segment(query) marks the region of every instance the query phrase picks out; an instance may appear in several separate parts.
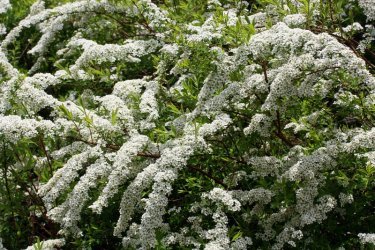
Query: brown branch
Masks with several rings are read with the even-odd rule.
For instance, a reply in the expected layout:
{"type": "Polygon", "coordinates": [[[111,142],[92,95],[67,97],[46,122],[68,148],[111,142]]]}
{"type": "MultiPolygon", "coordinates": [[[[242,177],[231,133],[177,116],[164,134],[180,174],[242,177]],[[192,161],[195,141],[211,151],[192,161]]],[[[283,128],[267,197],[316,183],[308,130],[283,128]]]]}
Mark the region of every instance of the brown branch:
{"type": "MultiPolygon", "coordinates": [[[[5,187],[7,195],[9,200],[10,206],[14,206],[9,184],[8,177],[8,173],[7,175],[8,170],[8,166],[6,158],[6,145],[3,139],[3,159],[2,163],[3,167],[3,178],[5,182],[5,187]]],[[[17,226],[15,218],[14,210],[12,208],[11,213],[11,219],[15,230],[17,227],[17,226]]]]}
{"type": "MultiPolygon", "coordinates": [[[[358,45],[358,42],[352,39],[348,39],[341,36],[333,33],[330,31],[326,29],[320,28],[311,28],[310,30],[315,33],[317,34],[320,33],[325,32],[334,37],[340,42],[348,46],[355,54],[366,62],[368,66],[374,69],[375,69],[375,65],[364,56],[360,54],[354,46],[353,43],[357,45],[358,45]]],[[[375,56],[375,53],[372,51],[366,48],[366,52],[367,52],[373,56],[375,56]]]]}
{"type": "Polygon", "coordinates": [[[45,143],[44,142],[42,134],[39,138],[40,147],[41,147],[43,152],[46,157],[47,161],[50,171],[51,175],[53,174],[52,160],[46,149],[45,143]]]}
{"type": "Polygon", "coordinates": [[[275,132],[275,135],[280,139],[286,144],[290,147],[292,147],[298,144],[293,143],[287,139],[283,133],[275,132]]]}
{"type": "Polygon", "coordinates": [[[144,15],[143,13],[139,8],[137,4],[134,0],[132,0],[132,2],[139,12],[139,13],[141,16],[144,22],[140,24],[142,25],[151,33],[155,33],[155,32],[149,25],[147,21],[147,19],[144,15]]]}
{"type": "Polygon", "coordinates": [[[280,139],[286,144],[291,147],[292,147],[299,144],[294,142],[293,142],[288,139],[283,133],[282,130],[282,126],[281,122],[280,113],[278,109],[276,112],[276,123],[277,131],[275,133],[276,136],[280,139]]]}
{"type": "MultiPolygon", "coordinates": [[[[87,144],[92,146],[96,146],[97,144],[96,142],[92,141],[88,141],[81,138],[79,138],[71,136],[68,136],[65,138],[70,139],[86,143],[87,144]]],[[[112,144],[107,144],[104,146],[108,149],[115,150],[119,150],[120,148],[119,146],[112,144]]]]}
{"type": "MultiPolygon", "coordinates": [[[[42,212],[44,217],[47,218],[47,208],[46,208],[42,199],[37,192],[37,189],[34,184],[32,180],[30,181],[31,185],[30,190],[28,184],[28,183],[21,179],[15,172],[11,171],[12,172],[12,176],[15,178],[21,189],[27,193],[29,193],[28,194],[32,201],[32,204],[36,204],[41,206],[43,209],[43,211],[42,212]],[[33,192],[32,188],[33,186],[34,190],[33,192]]],[[[22,161],[20,157],[16,151],[15,154],[15,155],[18,161],[22,164],[22,161]]],[[[13,215],[13,210],[12,213],[13,215]]]]}
{"type": "Polygon", "coordinates": [[[333,18],[333,13],[332,0],[330,0],[328,1],[329,5],[329,12],[332,23],[333,25],[335,23],[334,16],[333,18]]]}
{"type": "MultiPolygon", "coordinates": [[[[216,183],[221,185],[226,188],[228,188],[228,186],[219,179],[215,177],[201,169],[195,166],[190,165],[186,166],[190,169],[200,173],[212,180],[216,183]]],[[[153,154],[145,152],[139,152],[138,151],[137,156],[142,157],[157,159],[161,157],[161,155],[159,154],[153,154]]],[[[94,142],[90,142],[79,138],[72,138],[80,141],[81,141],[90,145],[96,145],[98,144],[94,142]]],[[[112,149],[117,149],[117,151],[120,147],[116,145],[108,144],[107,143],[106,147],[112,149]]]]}
{"type": "Polygon", "coordinates": [[[265,61],[263,61],[261,65],[263,72],[265,80],[268,85],[269,82],[267,72],[268,67],[267,66],[267,62],[265,61]]]}
{"type": "Polygon", "coordinates": [[[137,156],[143,157],[156,159],[160,158],[160,154],[153,154],[141,152],[140,152],[136,154],[138,155],[137,156]]]}
{"type": "MultiPolygon", "coordinates": [[[[254,92],[254,94],[257,99],[260,103],[261,104],[262,104],[262,100],[257,93],[254,92]]],[[[269,87],[269,89],[270,89],[270,88],[269,87]]]]}
{"type": "Polygon", "coordinates": [[[206,172],[198,167],[190,165],[187,166],[187,167],[192,170],[200,173],[212,180],[216,183],[221,185],[225,188],[227,189],[229,187],[219,179],[206,172]]]}
{"type": "MultiPolygon", "coordinates": [[[[137,152],[137,156],[143,157],[156,159],[160,158],[160,154],[154,154],[143,152],[139,152],[138,154],[137,152]]],[[[66,138],[71,139],[83,142],[87,144],[92,146],[96,146],[98,144],[95,142],[93,142],[85,140],[81,138],[69,137],[66,138]]],[[[112,144],[107,144],[104,146],[108,149],[115,150],[119,150],[120,148],[120,146],[112,144]]]]}

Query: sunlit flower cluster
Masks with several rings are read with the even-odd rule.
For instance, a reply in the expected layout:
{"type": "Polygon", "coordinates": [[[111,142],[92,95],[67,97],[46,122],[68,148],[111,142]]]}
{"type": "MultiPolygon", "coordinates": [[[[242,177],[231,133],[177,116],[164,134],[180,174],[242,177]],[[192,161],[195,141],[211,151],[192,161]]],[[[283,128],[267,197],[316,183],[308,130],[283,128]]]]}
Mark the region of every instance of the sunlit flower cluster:
{"type": "MultiPolygon", "coordinates": [[[[181,26],[175,42],[170,37],[169,25],[175,22],[168,12],[149,0],[134,1],[130,4],[116,5],[110,1],[81,0],[46,10],[43,1],[37,1],[28,16],[6,34],[0,49],[0,147],[8,147],[26,140],[37,142],[33,157],[37,169],[49,168],[54,161],[60,164],[52,173],[48,181],[35,183],[49,218],[59,224],[61,237],[83,237],[81,218],[82,212],[99,216],[110,207],[117,206],[119,219],[114,224],[113,236],[121,238],[124,248],[151,249],[162,243],[172,247],[188,247],[198,249],[247,249],[253,244],[264,244],[270,249],[294,248],[302,241],[309,242],[307,228],[324,223],[330,216],[356,202],[355,193],[329,190],[332,180],[330,173],[366,167],[344,162],[343,158],[351,156],[354,164],[363,160],[368,165],[374,164],[375,134],[373,115],[375,100],[375,79],[362,59],[350,48],[327,33],[315,33],[304,29],[308,18],[304,13],[277,17],[271,7],[268,13],[249,13],[244,2],[234,5],[211,0],[204,20],[194,20],[181,26]],[[137,33],[124,34],[120,41],[96,41],[95,29],[89,37],[84,28],[91,16],[124,15],[133,23],[126,32],[136,27],[137,33]],[[41,33],[40,39],[27,51],[35,60],[27,73],[11,63],[9,49],[25,29],[36,27],[41,33]],[[227,46],[226,33],[247,21],[254,31],[245,44],[227,46]],[[58,69],[48,73],[42,65],[55,48],[59,62],[48,67],[58,69]],[[75,20],[71,37],[55,45],[71,20],[75,20]],[[193,61],[194,56],[201,53],[200,61],[193,61]],[[266,27],[271,20],[281,21],[266,27]],[[179,227],[172,221],[181,219],[179,227]],[[62,96],[56,93],[66,91],[62,96]]],[[[370,22],[375,19],[373,2],[363,0],[358,2],[370,22]]],[[[43,241],[42,249],[52,249],[65,245],[64,239],[43,241]]],[[[357,234],[362,243],[375,243],[374,234],[368,232],[357,234]]],[[[354,23],[343,30],[348,33],[363,30],[362,25],[354,23]]],[[[0,14],[11,8],[7,0],[0,0],[0,14]]],[[[124,24],[113,18],[106,25],[112,28],[124,24]]],[[[6,31],[0,25],[0,35],[6,31]]],[[[300,1],[293,1],[298,8],[300,1]]]]}
{"type": "Polygon", "coordinates": [[[1,0],[0,3],[0,14],[4,13],[10,9],[11,8],[11,4],[10,4],[9,0],[1,0]]]}

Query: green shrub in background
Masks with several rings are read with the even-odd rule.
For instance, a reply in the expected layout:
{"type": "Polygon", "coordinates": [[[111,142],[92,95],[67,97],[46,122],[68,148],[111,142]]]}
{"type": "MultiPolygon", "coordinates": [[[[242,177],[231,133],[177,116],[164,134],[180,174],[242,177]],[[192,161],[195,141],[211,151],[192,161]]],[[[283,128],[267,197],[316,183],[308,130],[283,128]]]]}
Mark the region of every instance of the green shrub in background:
{"type": "Polygon", "coordinates": [[[248,1],[146,0],[16,1],[0,0],[0,237],[3,248],[11,249],[189,249],[374,249],[375,119],[374,39],[375,3],[371,0],[268,0],[248,1]]]}

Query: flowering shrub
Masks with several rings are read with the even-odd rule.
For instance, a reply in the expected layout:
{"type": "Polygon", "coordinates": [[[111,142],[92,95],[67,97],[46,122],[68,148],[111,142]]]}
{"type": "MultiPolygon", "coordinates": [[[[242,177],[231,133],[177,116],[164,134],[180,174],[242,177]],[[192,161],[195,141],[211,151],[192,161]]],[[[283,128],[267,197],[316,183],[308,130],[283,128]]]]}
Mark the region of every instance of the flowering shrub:
{"type": "Polygon", "coordinates": [[[188,0],[180,1],[123,0],[37,1],[30,6],[26,18],[23,14],[26,8],[15,1],[0,0],[0,40],[0,128],[1,178],[0,192],[1,206],[0,234],[3,246],[12,249],[94,248],[99,249],[289,249],[373,248],[375,243],[374,220],[375,149],[374,6],[373,0],[309,1],[305,0],[209,1],[188,0]]]}

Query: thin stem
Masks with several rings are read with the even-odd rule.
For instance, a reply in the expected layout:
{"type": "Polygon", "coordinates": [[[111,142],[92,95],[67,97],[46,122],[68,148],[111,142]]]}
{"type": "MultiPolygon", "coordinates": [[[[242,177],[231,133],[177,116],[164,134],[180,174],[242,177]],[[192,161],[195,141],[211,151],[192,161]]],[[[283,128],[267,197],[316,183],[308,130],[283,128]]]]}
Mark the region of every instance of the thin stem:
{"type": "MultiPolygon", "coordinates": [[[[5,187],[9,201],[10,207],[13,207],[13,201],[10,190],[9,183],[7,175],[8,170],[8,166],[6,160],[6,149],[5,144],[6,146],[4,139],[3,141],[3,177],[5,181],[5,187]]],[[[11,209],[12,219],[12,221],[14,225],[14,229],[16,229],[17,225],[16,224],[15,218],[14,211],[15,210],[11,209]]]]}
{"type": "Polygon", "coordinates": [[[200,173],[212,180],[216,183],[221,185],[225,188],[227,189],[229,187],[219,179],[215,177],[208,173],[196,166],[190,165],[188,165],[188,168],[192,170],[200,173]]]}
{"type": "MultiPolygon", "coordinates": [[[[200,173],[219,184],[226,188],[228,188],[226,184],[224,183],[219,179],[215,177],[201,169],[195,166],[190,165],[186,166],[190,169],[200,173]]],[[[155,154],[144,152],[139,152],[138,151],[137,156],[142,157],[156,159],[160,158],[162,156],[159,154],[155,154]]],[[[97,143],[84,140],[83,139],[75,138],[76,140],[81,141],[90,145],[97,145],[97,143]]],[[[117,151],[120,147],[116,145],[107,144],[106,147],[112,149],[117,149],[117,151]]]]}
{"type": "Polygon", "coordinates": [[[265,61],[263,61],[261,65],[263,72],[266,83],[269,84],[269,82],[267,73],[268,65],[267,67],[267,62],[265,61]]]}
{"type": "Polygon", "coordinates": [[[39,142],[43,152],[46,157],[47,161],[50,171],[51,175],[53,174],[52,160],[46,149],[46,147],[43,139],[43,135],[41,135],[39,139],[39,142]]]}
{"type": "Polygon", "coordinates": [[[279,110],[276,111],[277,120],[276,118],[276,123],[277,131],[275,133],[276,136],[280,139],[286,144],[291,147],[296,146],[294,145],[298,145],[297,144],[291,141],[284,135],[282,131],[282,127],[280,115],[279,110]]]}
{"type": "Polygon", "coordinates": [[[333,25],[334,23],[333,11],[332,4],[332,0],[328,0],[329,8],[330,17],[332,22],[333,25]]]}

